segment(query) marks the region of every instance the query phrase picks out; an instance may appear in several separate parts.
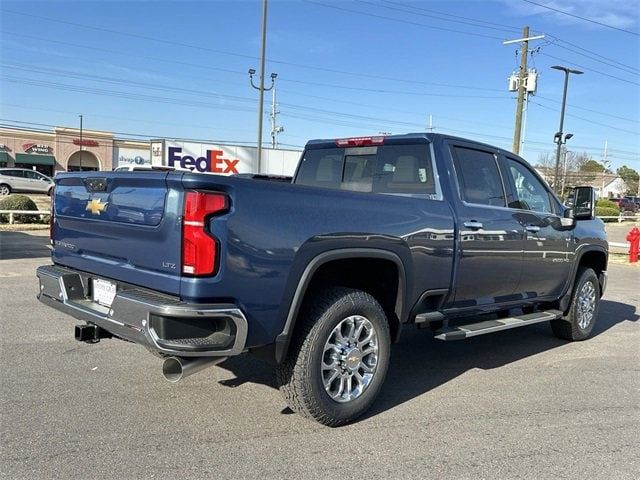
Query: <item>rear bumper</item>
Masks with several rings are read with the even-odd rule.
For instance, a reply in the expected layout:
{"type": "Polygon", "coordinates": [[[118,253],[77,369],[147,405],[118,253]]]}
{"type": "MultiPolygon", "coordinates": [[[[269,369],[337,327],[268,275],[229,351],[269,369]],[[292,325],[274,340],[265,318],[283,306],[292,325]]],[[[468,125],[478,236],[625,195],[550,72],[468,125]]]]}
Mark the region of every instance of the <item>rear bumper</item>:
{"type": "Polygon", "coordinates": [[[86,273],[56,265],[48,265],[37,268],[37,275],[40,284],[38,298],[43,303],[75,318],[98,326],[114,336],[142,345],[155,352],[183,357],[226,356],[238,355],[244,351],[248,328],[247,321],[242,311],[232,304],[188,304],[172,296],[111,280],[117,287],[117,293],[110,308],[91,301],[91,279],[97,277],[86,273]]]}

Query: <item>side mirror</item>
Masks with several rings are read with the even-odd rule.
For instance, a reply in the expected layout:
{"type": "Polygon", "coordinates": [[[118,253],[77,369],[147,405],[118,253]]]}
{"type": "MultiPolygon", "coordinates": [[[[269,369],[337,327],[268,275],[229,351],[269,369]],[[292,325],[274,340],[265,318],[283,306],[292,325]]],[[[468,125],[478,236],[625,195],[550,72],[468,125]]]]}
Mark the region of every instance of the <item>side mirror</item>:
{"type": "Polygon", "coordinates": [[[575,220],[591,220],[595,218],[595,207],[596,201],[594,188],[589,186],[580,186],[575,188],[574,193],[574,203],[573,216],[575,220]]]}

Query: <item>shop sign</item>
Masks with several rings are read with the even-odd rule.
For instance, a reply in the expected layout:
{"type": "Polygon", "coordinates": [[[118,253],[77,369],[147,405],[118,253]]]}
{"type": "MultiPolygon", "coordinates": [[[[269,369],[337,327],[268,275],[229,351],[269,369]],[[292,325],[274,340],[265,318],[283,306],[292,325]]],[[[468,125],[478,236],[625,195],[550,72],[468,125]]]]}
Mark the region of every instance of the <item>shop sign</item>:
{"type": "Polygon", "coordinates": [[[114,166],[135,166],[150,165],[151,163],[149,150],[144,149],[122,148],[116,148],[114,151],[114,155],[115,159],[114,166]]]}
{"type": "Polygon", "coordinates": [[[50,146],[42,144],[28,143],[26,143],[22,145],[24,152],[28,153],[32,153],[49,154],[52,150],[50,146]]]}
{"type": "MultiPolygon", "coordinates": [[[[212,173],[222,175],[229,175],[241,173],[252,173],[257,172],[257,148],[253,147],[176,141],[166,140],[164,144],[164,164],[171,167],[180,168],[205,173],[212,173]]],[[[262,149],[263,160],[260,173],[269,173],[281,175],[292,175],[298,162],[300,155],[300,151],[295,151],[268,149],[262,149]]],[[[154,146],[152,142],[152,156],[154,146]]]]}
{"type": "Polygon", "coordinates": [[[73,144],[80,146],[93,147],[97,147],[99,146],[99,142],[95,140],[85,139],[79,140],[81,139],[73,139],[73,144]]]}
{"type": "Polygon", "coordinates": [[[207,149],[204,156],[198,156],[183,154],[183,147],[168,147],[168,165],[172,167],[178,167],[192,169],[202,172],[224,174],[235,174],[239,173],[238,168],[239,159],[225,158],[225,151],[215,148],[211,149],[207,149]]]}

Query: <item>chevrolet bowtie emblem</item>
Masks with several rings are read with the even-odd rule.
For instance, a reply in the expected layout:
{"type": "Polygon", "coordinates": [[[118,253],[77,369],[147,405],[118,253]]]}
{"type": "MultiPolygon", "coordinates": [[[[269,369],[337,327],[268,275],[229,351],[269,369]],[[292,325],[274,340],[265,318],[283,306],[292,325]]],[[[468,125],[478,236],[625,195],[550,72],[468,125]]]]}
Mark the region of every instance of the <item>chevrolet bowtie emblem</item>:
{"type": "Polygon", "coordinates": [[[100,199],[96,198],[93,198],[87,203],[86,210],[91,212],[94,215],[98,215],[106,209],[108,202],[102,203],[100,199]]]}

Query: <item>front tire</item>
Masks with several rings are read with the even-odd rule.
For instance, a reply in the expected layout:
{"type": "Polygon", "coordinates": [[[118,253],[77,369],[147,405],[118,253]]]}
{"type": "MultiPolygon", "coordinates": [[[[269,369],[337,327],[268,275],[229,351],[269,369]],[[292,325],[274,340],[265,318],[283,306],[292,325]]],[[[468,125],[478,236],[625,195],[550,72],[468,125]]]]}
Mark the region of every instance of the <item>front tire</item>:
{"type": "Polygon", "coordinates": [[[8,185],[4,184],[0,184],[0,196],[7,196],[11,194],[11,187],[8,185]]]}
{"type": "Polygon", "coordinates": [[[600,287],[597,275],[592,268],[581,268],[577,273],[570,309],[567,315],[561,319],[553,320],[550,323],[554,334],[558,337],[566,340],[575,341],[585,340],[591,333],[597,319],[600,300],[600,287]]]}
{"type": "Polygon", "coordinates": [[[297,329],[286,358],[277,368],[277,375],[281,390],[291,409],[306,417],[328,426],[340,426],[358,418],[372,405],[382,386],[388,369],[390,354],[390,337],[388,321],[380,304],[368,293],[347,288],[332,288],[321,292],[303,309],[298,319],[297,329]]]}

